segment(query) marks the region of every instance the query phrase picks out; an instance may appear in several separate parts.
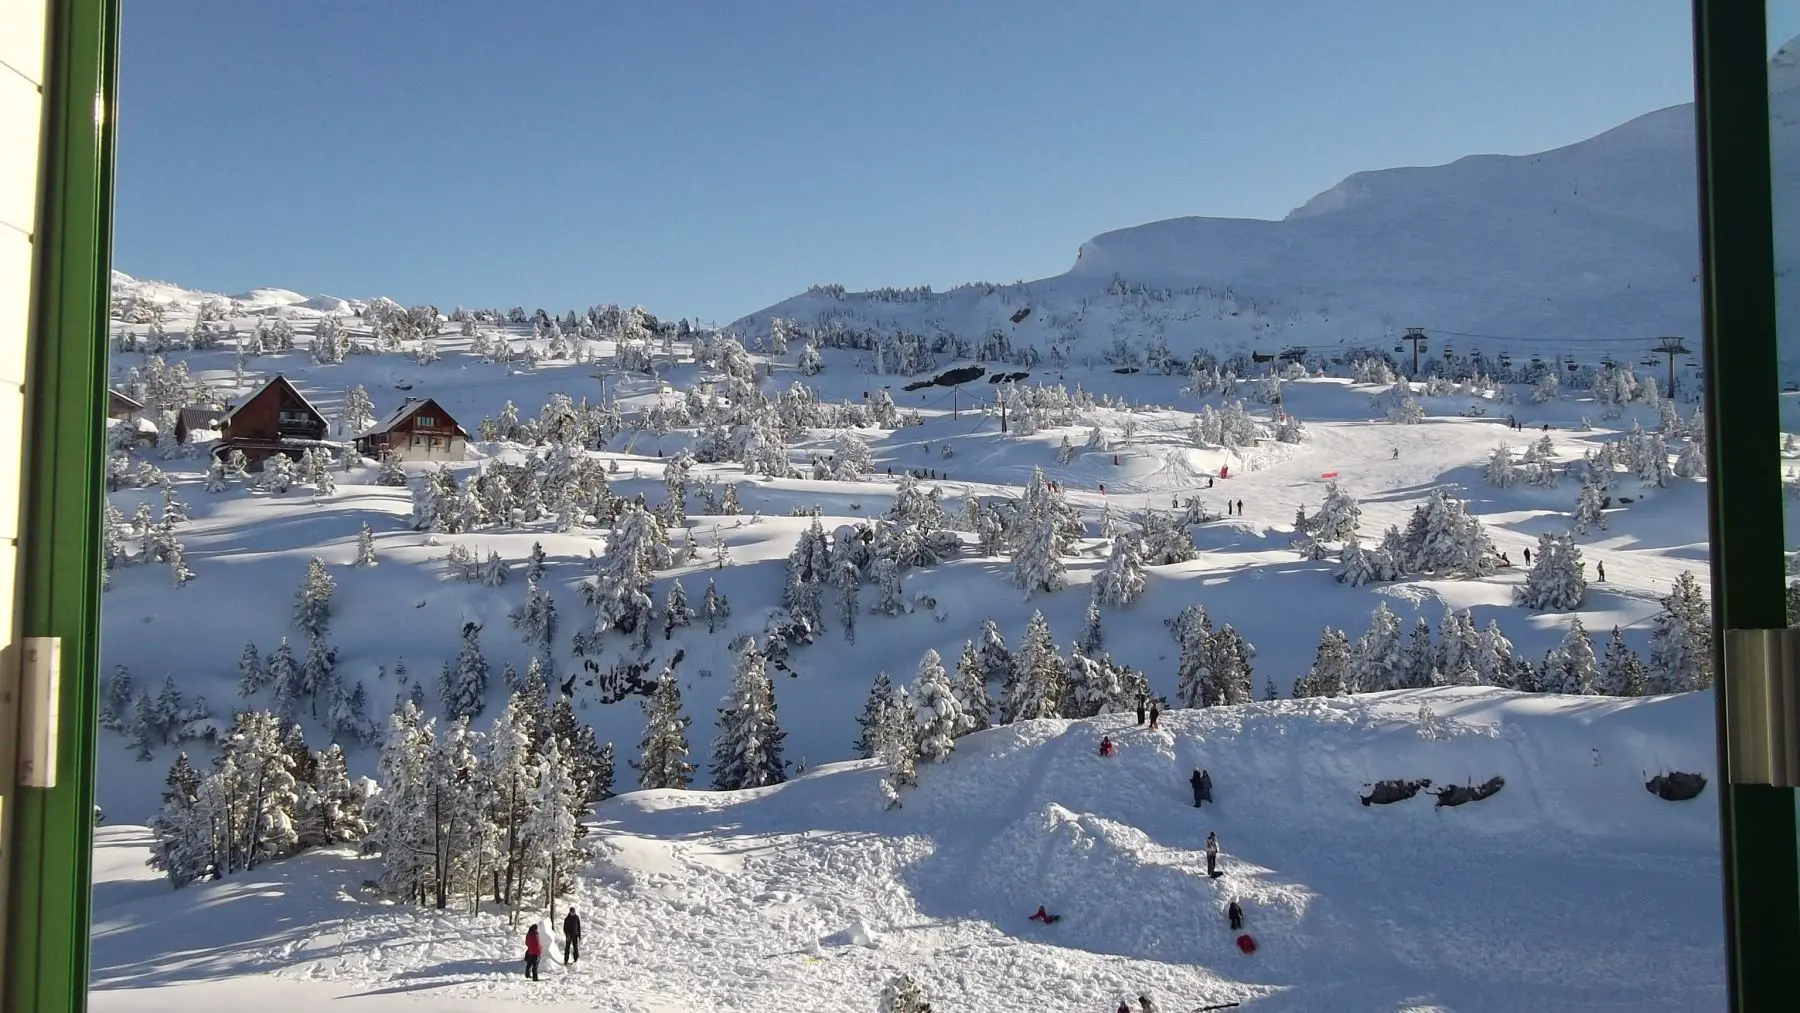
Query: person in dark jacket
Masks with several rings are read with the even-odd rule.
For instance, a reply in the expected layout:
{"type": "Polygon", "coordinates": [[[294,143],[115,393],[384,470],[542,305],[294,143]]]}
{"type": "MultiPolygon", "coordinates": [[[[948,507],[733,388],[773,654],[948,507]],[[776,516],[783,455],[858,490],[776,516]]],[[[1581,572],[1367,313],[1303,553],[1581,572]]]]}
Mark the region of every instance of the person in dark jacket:
{"type": "Polygon", "coordinates": [[[1227,910],[1230,928],[1235,931],[1243,929],[1243,911],[1238,901],[1234,900],[1229,903],[1227,910]]]}
{"type": "Polygon", "coordinates": [[[1151,730],[1156,730],[1158,726],[1158,720],[1161,712],[1159,702],[1152,701],[1149,708],[1148,717],[1148,728],[1151,730]]]}
{"type": "Polygon", "coordinates": [[[564,945],[563,961],[566,966],[579,960],[579,943],[581,935],[581,922],[575,910],[571,907],[563,923],[564,945]]]}
{"type": "Polygon", "coordinates": [[[1190,783],[1193,790],[1194,800],[1193,806],[1197,808],[1201,807],[1204,797],[1202,773],[1196,768],[1190,778],[1190,783]]]}
{"type": "Polygon", "coordinates": [[[1141,694],[1138,699],[1136,708],[1137,724],[1141,726],[1145,724],[1147,708],[1147,698],[1141,694]]]}
{"type": "Polygon", "coordinates": [[[525,941],[526,948],[525,959],[525,974],[531,980],[539,980],[538,968],[542,950],[538,925],[532,924],[528,930],[525,941]]]}
{"type": "Polygon", "coordinates": [[[1212,780],[1209,772],[1205,770],[1201,770],[1199,776],[1199,784],[1198,786],[1201,799],[1206,802],[1212,802],[1212,780]]]}

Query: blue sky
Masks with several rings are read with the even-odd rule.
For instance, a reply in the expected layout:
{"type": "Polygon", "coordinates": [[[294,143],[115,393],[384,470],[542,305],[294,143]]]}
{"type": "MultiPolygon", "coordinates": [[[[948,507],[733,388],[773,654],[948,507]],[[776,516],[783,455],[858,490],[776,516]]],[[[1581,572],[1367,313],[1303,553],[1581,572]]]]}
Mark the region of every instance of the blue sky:
{"type": "Polygon", "coordinates": [[[127,0],[123,41],[116,263],[125,272],[228,293],[264,285],[411,302],[563,308],[612,301],[724,322],[824,281],[863,287],[1039,277],[1066,269],[1080,242],[1103,230],[1183,215],[1278,217],[1355,170],[1446,161],[1474,152],[1527,152],[1569,143],[1692,95],[1688,4],[1679,0],[1440,2],[1068,2],[1064,0],[498,3],[314,0],[305,3],[127,0]]]}

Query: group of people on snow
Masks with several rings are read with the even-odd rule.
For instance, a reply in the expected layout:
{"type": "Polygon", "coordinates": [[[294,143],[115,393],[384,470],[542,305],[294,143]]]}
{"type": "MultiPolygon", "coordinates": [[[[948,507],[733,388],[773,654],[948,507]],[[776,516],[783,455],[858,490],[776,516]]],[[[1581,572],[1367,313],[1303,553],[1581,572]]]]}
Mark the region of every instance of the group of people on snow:
{"type": "MultiPolygon", "coordinates": [[[[571,907],[563,922],[563,965],[571,965],[579,960],[579,943],[581,935],[581,921],[575,909],[571,907]]],[[[539,981],[539,965],[543,948],[538,925],[534,923],[529,927],[525,939],[525,974],[530,980],[539,981]]]]}

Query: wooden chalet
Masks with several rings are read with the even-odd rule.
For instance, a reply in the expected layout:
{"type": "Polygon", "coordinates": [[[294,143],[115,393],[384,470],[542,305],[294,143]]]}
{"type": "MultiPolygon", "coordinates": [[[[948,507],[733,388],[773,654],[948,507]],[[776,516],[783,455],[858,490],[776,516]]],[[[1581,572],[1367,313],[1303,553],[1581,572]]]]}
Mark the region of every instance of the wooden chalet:
{"type": "Polygon", "coordinates": [[[465,456],[470,434],[433,399],[408,397],[378,424],[355,437],[356,449],[365,456],[376,457],[389,453],[404,461],[437,460],[458,460],[465,456]]]}
{"type": "Polygon", "coordinates": [[[108,388],[108,418],[116,420],[123,420],[136,417],[144,408],[143,404],[115,389],[108,388]]]}
{"type": "Polygon", "coordinates": [[[325,418],[284,376],[278,374],[262,388],[218,417],[217,427],[220,433],[220,443],[214,454],[224,454],[234,449],[242,451],[251,463],[258,463],[278,452],[297,459],[307,447],[323,444],[330,429],[325,418]]]}
{"type": "Polygon", "coordinates": [[[222,425],[221,418],[225,413],[224,409],[201,407],[187,407],[179,410],[176,415],[174,435],[178,443],[187,444],[201,434],[220,431],[222,425]]]}

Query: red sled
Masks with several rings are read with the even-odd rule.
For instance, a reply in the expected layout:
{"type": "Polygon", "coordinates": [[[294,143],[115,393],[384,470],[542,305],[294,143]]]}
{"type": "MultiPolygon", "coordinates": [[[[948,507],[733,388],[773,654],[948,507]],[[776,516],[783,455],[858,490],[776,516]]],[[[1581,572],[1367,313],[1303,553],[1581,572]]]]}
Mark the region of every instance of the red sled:
{"type": "Polygon", "coordinates": [[[1247,934],[1242,934],[1237,937],[1236,943],[1239,949],[1246,955],[1253,954],[1256,950],[1257,946],[1253,938],[1247,934]]]}

